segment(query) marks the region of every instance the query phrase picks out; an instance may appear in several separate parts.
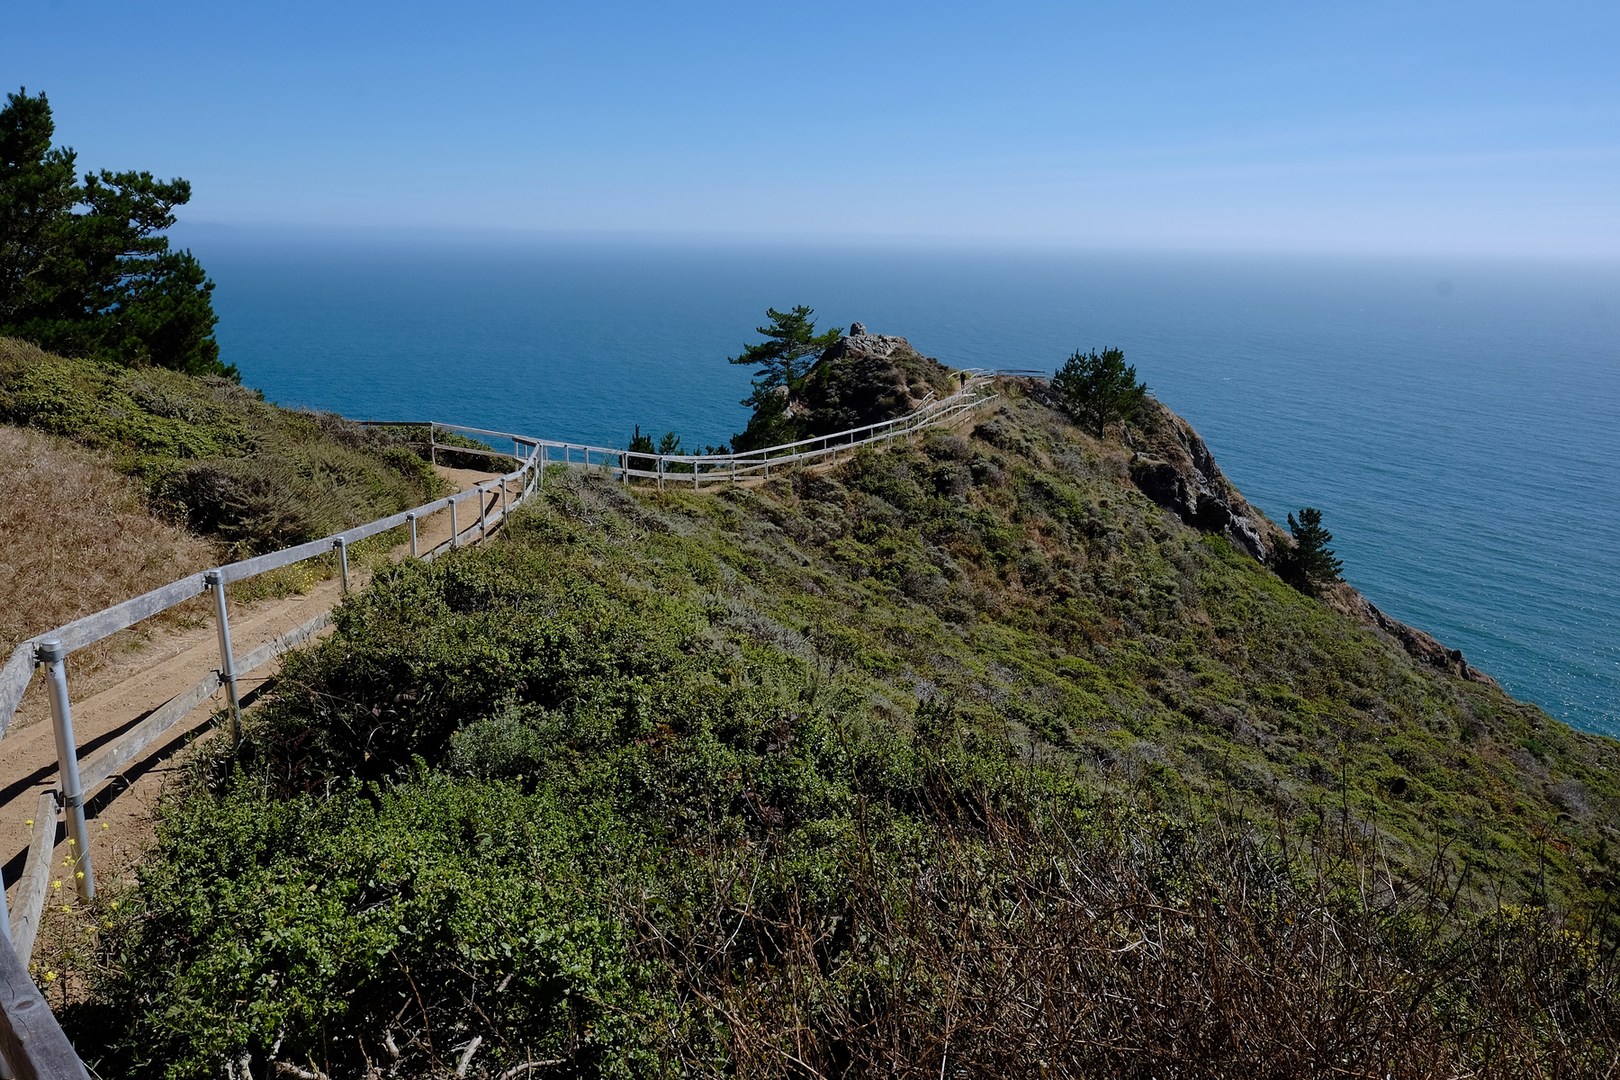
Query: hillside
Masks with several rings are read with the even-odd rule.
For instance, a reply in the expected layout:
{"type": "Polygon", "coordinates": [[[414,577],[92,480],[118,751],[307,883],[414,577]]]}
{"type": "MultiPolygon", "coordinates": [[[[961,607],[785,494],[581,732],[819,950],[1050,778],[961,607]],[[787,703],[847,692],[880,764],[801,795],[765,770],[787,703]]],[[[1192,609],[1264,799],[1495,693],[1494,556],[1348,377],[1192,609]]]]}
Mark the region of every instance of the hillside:
{"type": "MultiPolygon", "coordinates": [[[[415,431],[366,427],[335,416],[282,409],[230,380],[56,356],[21,341],[0,337],[0,587],[0,657],[23,640],[208,567],[340,530],[427,501],[443,490],[415,431]]],[[[117,677],[115,664],[157,632],[182,627],[208,612],[207,600],[196,600],[75,654],[75,684],[78,693],[117,677]]],[[[333,567],[314,562],[231,588],[235,602],[302,591],[333,567]]],[[[45,693],[38,687],[24,700],[19,717],[26,724],[44,713],[45,693]]],[[[352,556],[359,565],[383,554],[388,540],[358,547],[352,556]]]]}
{"type": "Polygon", "coordinates": [[[142,486],[66,439],[0,424],[0,526],[0,657],[25,638],[218,563],[217,547],[151,514],[142,486]]]}
{"type": "Polygon", "coordinates": [[[264,401],[260,394],[223,377],[195,377],[154,367],[133,367],[54,355],[19,340],[0,338],[0,423],[35,429],[71,440],[144,486],[150,507],[160,515],[218,541],[234,558],[309,540],[424,502],[440,491],[426,458],[402,430],[365,427],[336,416],[284,409],[264,401]]]}
{"type": "Polygon", "coordinates": [[[1089,438],[1014,383],[970,431],[862,452],[826,472],[798,472],[718,495],[642,493],[555,469],[540,500],[488,547],[388,570],[339,611],[337,634],[294,660],[237,751],[199,764],[198,783],[171,804],[139,885],[99,911],[101,971],[67,1019],[85,1053],[134,1076],[267,1075],[276,1065],[308,1075],[796,1075],[1291,1076],[1576,1075],[1612,1067],[1617,1046],[1613,834],[1620,793],[1617,744],[1574,732],[1490,685],[1414,659],[1398,642],[1283,584],[1221,526],[1203,532],[1141,492],[1143,454],[1089,438]]]}

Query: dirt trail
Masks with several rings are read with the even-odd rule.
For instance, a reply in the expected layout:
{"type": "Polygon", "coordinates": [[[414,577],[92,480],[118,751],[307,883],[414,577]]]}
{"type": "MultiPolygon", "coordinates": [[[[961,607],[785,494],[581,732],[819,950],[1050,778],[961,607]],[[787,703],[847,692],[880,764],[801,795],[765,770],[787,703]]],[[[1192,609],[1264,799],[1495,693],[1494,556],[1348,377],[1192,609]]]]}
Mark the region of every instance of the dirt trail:
{"type": "MultiPolygon", "coordinates": [[[[220,665],[216,629],[211,617],[197,625],[160,632],[128,655],[83,678],[74,673],[69,658],[69,682],[75,732],[82,761],[140,721],[150,711],[200,682],[220,665]]],[[[91,834],[91,858],[98,884],[128,873],[153,837],[154,809],[181,766],[178,753],[226,702],[223,688],[168,731],[164,738],[121,769],[86,802],[91,834]]],[[[6,881],[15,884],[21,875],[39,795],[58,786],[53,725],[41,721],[44,683],[37,675],[24,700],[34,699],[34,707],[22,710],[0,746],[0,848],[6,881]]],[[[233,652],[240,657],[335,606],[342,596],[342,582],[336,578],[319,582],[303,595],[230,606],[233,652]]],[[[419,549],[426,552],[450,539],[450,514],[443,510],[418,522],[419,549]]],[[[460,492],[494,477],[490,473],[437,467],[437,472],[460,492]]],[[[248,703],[279,667],[274,663],[238,680],[240,693],[248,703]]],[[[458,506],[460,528],[477,521],[476,502],[458,506]]],[[[368,575],[351,567],[351,587],[363,587],[368,575]]],[[[59,826],[55,860],[63,859],[63,835],[59,826]]],[[[396,560],[409,557],[408,543],[392,552],[396,560]]],[[[498,501],[498,488],[489,498],[490,510],[498,501]]]]}

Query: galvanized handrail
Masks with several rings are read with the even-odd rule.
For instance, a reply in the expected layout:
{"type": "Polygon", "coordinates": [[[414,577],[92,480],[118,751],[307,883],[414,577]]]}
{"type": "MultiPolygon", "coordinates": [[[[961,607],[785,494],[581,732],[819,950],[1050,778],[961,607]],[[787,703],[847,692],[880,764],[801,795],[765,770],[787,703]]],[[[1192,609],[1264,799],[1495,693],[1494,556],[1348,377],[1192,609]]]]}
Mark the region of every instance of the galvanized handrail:
{"type": "MultiPolygon", "coordinates": [[[[840,450],[856,445],[885,439],[898,429],[911,430],[938,422],[942,415],[982,404],[988,397],[979,392],[984,379],[975,379],[951,396],[935,401],[931,392],[916,409],[903,416],[837,432],[744,452],[721,454],[667,454],[544,440],[537,440],[543,450],[552,449],[565,451],[564,463],[570,462],[572,451],[580,451],[587,465],[591,454],[597,455],[597,464],[609,464],[626,455],[639,459],[674,464],[708,466],[711,474],[725,480],[731,480],[731,467],[769,464],[779,466],[819,456],[830,446],[840,450]]],[[[658,469],[648,469],[647,476],[656,477],[658,469]]]]}
{"type": "MultiPolygon", "coordinates": [[[[16,707],[31,678],[39,646],[50,637],[60,641],[64,654],[77,651],[208,591],[210,575],[217,575],[224,585],[346,548],[350,544],[393,529],[479,495],[482,489],[471,489],[314,541],[196,573],[18,644],[0,674],[0,739],[5,735],[16,707]]],[[[499,478],[502,483],[529,478],[536,467],[531,459],[515,471],[499,478]]]]}
{"type": "MultiPolygon", "coordinates": [[[[336,551],[345,594],[349,584],[347,549],[352,544],[408,524],[412,556],[418,556],[417,523],[426,516],[448,509],[451,517],[451,538],[422,558],[456,547],[475,531],[481,538],[542,486],[549,466],[601,468],[628,484],[633,479],[655,480],[661,490],[669,477],[690,471],[694,489],[706,482],[737,483],[779,468],[904,435],[973,410],[995,396],[981,391],[987,379],[974,373],[957,393],[936,401],[931,394],[907,416],[740,454],[706,455],[659,454],[541,439],[455,424],[427,421],[430,458],[437,462],[439,430],[514,442],[512,454],[475,447],[441,445],[444,451],[518,460],[519,468],[464,491],[313,541],[198,572],[19,643],[0,671],[0,739],[4,736],[37,667],[47,668],[61,788],[42,793],[25,864],[15,925],[11,919],[0,881],[0,958],[12,951],[26,964],[36,937],[50,869],[58,812],[66,817],[76,865],[75,883],[83,899],[93,899],[95,888],[83,807],[86,796],[218,690],[226,689],[233,732],[241,715],[237,681],[329,624],[330,613],[324,613],[241,658],[232,646],[225,586],[336,551]],[[87,762],[81,762],[73,731],[65,662],[66,656],[208,592],[214,593],[221,668],[158,708],[87,762]],[[472,497],[479,500],[478,522],[461,529],[456,507],[472,497]],[[493,516],[485,497],[498,491],[501,499],[493,516]]],[[[30,1068],[26,1053],[7,1042],[7,1017],[0,1014],[0,1057],[16,1071],[30,1068]]],[[[399,421],[366,421],[379,426],[423,426],[399,421]]]]}
{"type": "MultiPolygon", "coordinates": [[[[715,483],[733,483],[758,477],[768,477],[772,469],[804,462],[910,433],[979,407],[994,396],[983,389],[989,378],[972,374],[955,394],[935,401],[931,392],[915,410],[903,416],[858,427],[750,451],[722,454],[668,454],[541,439],[533,440],[543,464],[604,469],[627,483],[634,478],[655,481],[661,489],[669,482],[678,481],[696,488],[715,483]]],[[[430,434],[440,428],[481,435],[501,435],[456,425],[430,424],[430,434]]],[[[478,451],[456,447],[457,453],[478,451]]]]}
{"type": "MultiPolygon", "coordinates": [[[[70,818],[70,830],[79,860],[88,860],[87,836],[81,836],[83,795],[96,784],[78,784],[78,749],[72,737],[72,716],[67,691],[65,664],[66,656],[207,592],[215,592],[222,666],[209,681],[209,692],[222,685],[228,687],[233,720],[241,708],[234,681],[274,658],[276,651],[261,649],[238,663],[232,648],[223,589],[228,584],[337,551],[345,590],[348,586],[347,548],[350,544],[409,524],[414,554],[418,519],[448,508],[452,516],[452,534],[446,545],[454,548],[476,527],[482,536],[537,488],[538,462],[531,451],[516,470],[473,488],[321,539],[194,574],[19,643],[0,672],[0,738],[4,735],[36,667],[45,667],[50,675],[53,722],[60,752],[59,770],[63,784],[60,801],[70,818]],[[480,525],[463,530],[456,523],[455,507],[468,499],[480,499],[480,525]],[[495,518],[489,517],[482,498],[498,490],[503,494],[495,518]],[[507,497],[510,486],[517,483],[517,497],[507,497]]],[[[75,878],[86,900],[94,895],[94,877],[87,863],[81,862],[75,878]]],[[[12,928],[0,888],[0,933],[12,941],[12,928]]],[[[144,724],[136,731],[146,736],[136,752],[165,729],[144,724]]],[[[97,768],[97,758],[85,770],[104,781],[111,771],[97,768]]],[[[102,753],[131,752],[126,739],[102,753]]],[[[31,913],[20,912],[19,923],[37,924],[31,913]]],[[[56,827],[53,821],[38,821],[35,828],[56,827]]],[[[171,722],[182,718],[183,712],[170,716],[171,722]]]]}

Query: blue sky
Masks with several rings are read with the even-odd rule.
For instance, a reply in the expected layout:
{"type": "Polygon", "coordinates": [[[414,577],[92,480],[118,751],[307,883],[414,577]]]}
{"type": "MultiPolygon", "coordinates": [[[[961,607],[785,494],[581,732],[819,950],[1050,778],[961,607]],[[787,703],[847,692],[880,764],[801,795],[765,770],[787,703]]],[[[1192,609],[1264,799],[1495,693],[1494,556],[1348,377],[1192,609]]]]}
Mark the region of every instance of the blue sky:
{"type": "Polygon", "coordinates": [[[61,141],[79,150],[81,167],[143,168],[193,181],[185,221],[198,224],[591,232],[1100,248],[1394,252],[1620,258],[1620,3],[1069,3],[545,3],[288,3],[56,2],[13,6],[0,26],[0,85],[49,93],[61,141]]]}

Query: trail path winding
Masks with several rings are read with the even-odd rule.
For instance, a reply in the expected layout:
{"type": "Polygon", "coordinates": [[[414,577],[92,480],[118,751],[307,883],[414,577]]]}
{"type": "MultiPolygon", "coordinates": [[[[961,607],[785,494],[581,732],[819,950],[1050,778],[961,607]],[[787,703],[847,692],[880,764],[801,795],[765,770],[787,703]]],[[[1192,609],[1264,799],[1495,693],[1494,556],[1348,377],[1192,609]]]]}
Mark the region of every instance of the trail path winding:
{"type": "MultiPolygon", "coordinates": [[[[127,732],[155,708],[193,686],[221,664],[212,618],[196,626],[160,631],[127,655],[84,677],[74,672],[69,660],[74,728],[82,756],[127,732]]],[[[130,762],[86,802],[91,834],[91,860],[99,883],[128,874],[152,838],[157,804],[182,765],[178,752],[209,727],[212,716],[226,704],[222,689],[171,729],[173,737],[130,762]]],[[[31,820],[40,794],[56,787],[56,750],[46,702],[44,679],[34,679],[0,754],[0,857],[5,858],[5,880],[18,883],[31,833],[31,820]]],[[[230,606],[234,653],[241,656],[336,605],[342,597],[342,582],[335,578],[321,581],[302,595],[230,606]]],[[[450,539],[450,515],[440,512],[419,522],[419,548],[426,552],[450,539]]],[[[439,467],[435,470],[459,492],[499,474],[439,467]]],[[[245,703],[250,702],[280,666],[275,663],[238,681],[245,703]]],[[[351,587],[362,586],[369,575],[351,568],[351,587]]],[[[61,825],[54,858],[59,866],[64,857],[61,825]]],[[[408,543],[391,553],[396,561],[409,555],[408,543]]]]}

